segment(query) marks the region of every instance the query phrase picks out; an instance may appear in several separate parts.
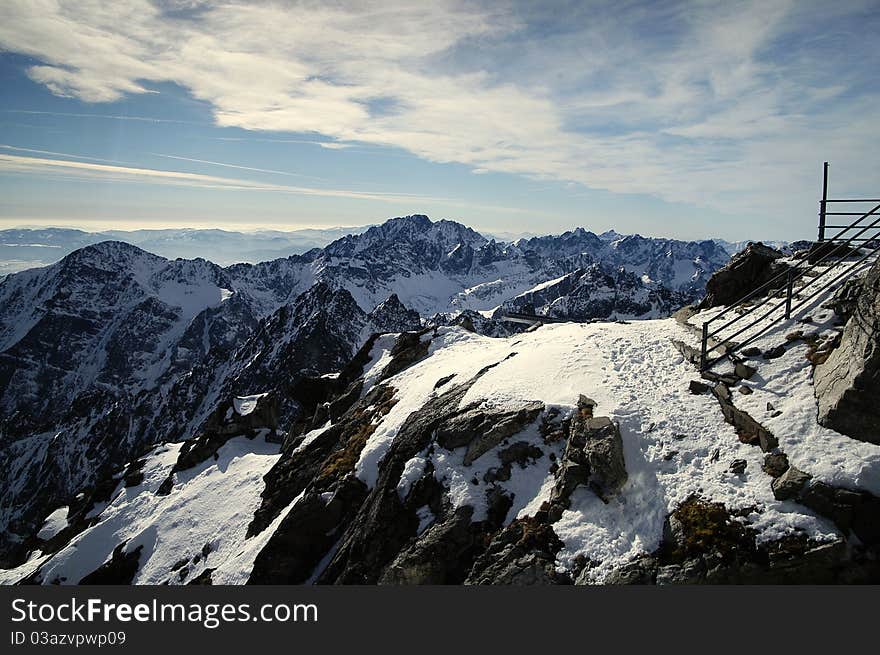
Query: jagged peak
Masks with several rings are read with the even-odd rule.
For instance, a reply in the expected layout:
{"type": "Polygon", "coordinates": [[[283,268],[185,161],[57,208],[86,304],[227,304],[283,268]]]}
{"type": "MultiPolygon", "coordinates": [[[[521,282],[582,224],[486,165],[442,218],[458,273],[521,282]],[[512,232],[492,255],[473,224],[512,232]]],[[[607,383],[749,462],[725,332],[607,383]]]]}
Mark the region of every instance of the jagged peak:
{"type": "Polygon", "coordinates": [[[92,268],[122,272],[129,272],[136,268],[136,263],[144,263],[152,267],[160,266],[169,263],[167,259],[151,253],[129,243],[119,241],[109,240],[88,245],[72,252],[60,260],[54,267],[59,272],[86,266],[92,268]]]}

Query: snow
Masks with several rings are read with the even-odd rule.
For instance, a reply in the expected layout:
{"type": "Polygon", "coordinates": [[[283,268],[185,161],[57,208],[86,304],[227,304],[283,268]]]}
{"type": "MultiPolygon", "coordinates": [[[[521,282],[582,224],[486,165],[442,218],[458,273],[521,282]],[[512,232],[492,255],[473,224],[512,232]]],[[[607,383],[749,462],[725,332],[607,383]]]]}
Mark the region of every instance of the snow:
{"type": "Polygon", "coordinates": [[[258,534],[246,539],[238,552],[224,560],[212,574],[212,583],[218,585],[242,585],[246,583],[252,571],[256,558],[291,510],[305,494],[301,492],[272,522],[268,527],[258,534]]]}
{"type": "Polygon", "coordinates": [[[233,399],[233,405],[235,412],[242,416],[246,416],[253,412],[256,408],[260,399],[266,396],[266,393],[247,396],[239,396],[233,399]]]}
{"type": "MultiPolygon", "coordinates": [[[[574,412],[581,393],[596,401],[596,416],[608,416],[620,428],[628,479],[607,504],[587,488],[578,488],[554,529],[564,544],[556,565],[569,570],[580,556],[598,563],[590,571],[592,582],[602,582],[610,571],[660,545],[665,517],[693,495],[743,512],[742,520],[762,543],[800,532],[818,541],[832,540],[839,533],[830,522],[798,504],[774,499],[760,448],[741,443],[711,394],[691,395],[688,382],[700,376],[673,346],[672,339],[699,346],[697,334],[671,318],[628,323],[552,324],[508,338],[489,338],[455,327],[441,327],[421,337],[430,341],[428,357],[384,381],[394,389],[396,403],[377,423],[355,466],[355,473],[369,488],[376,486],[379,465],[407,418],[432,397],[446,392],[452,384],[436,388],[437,380],[454,375],[458,385],[491,365],[463,396],[461,407],[474,403],[491,411],[518,410],[531,401],[540,401],[561,420],[574,412]],[[728,469],[735,458],[747,461],[746,471],[738,476],[728,469]]],[[[91,510],[100,520],[52,557],[35,552],[25,565],[0,573],[0,582],[15,581],[42,564],[44,582],[74,583],[106,561],[116,544],[127,542],[126,552],[143,545],[136,584],[185,583],[210,565],[215,583],[238,584],[247,581],[255,558],[301,495],[260,534],[245,540],[245,530],[260,502],[264,476],[278,458],[278,446],[237,436],[221,447],[216,458],[177,474],[169,496],[154,495],[176,461],[181,444],[160,445],[148,455],[142,485],[117,488],[110,502],[91,510]],[[172,564],[188,557],[187,576],[168,575],[172,564]],[[206,543],[212,548],[206,560],[192,561],[206,543]]],[[[759,371],[748,383],[752,395],[734,394],[734,402],[771,430],[792,464],[829,484],[880,493],[880,446],[857,441],[818,425],[806,342],[794,341],[781,358],[751,362],[759,371]],[[766,409],[771,401],[778,416],[766,409]]],[[[487,491],[496,483],[514,499],[504,523],[534,514],[550,496],[554,483],[551,454],[560,457],[565,443],[545,444],[538,428],[540,418],[510,439],[539,447],[544,454],[525,466],[511,465],[510,480],[487,483],[484,475],[499,464],[500,445],[465,466],[465,448],[424,450],[406,462],[396,489],[403,500],[432,463],[434,477],[443,484],[452,507],[472,506],[475,522],[487,518],[487,491]]],[[[796,320],[810,312],[812,322],[779,324],[754,342],[762,350],[785,343],[785,334],[797,328],[825,336],[834,334],[833,313],[820,308],[822,297],[796,314],[796,320]]],[[[364,370],[364,393],[374,386],[388,366],[397,334],[377,337],[364,370]]],[[[498,283],[509,289],[526,281],[522,276],[515,281],[468,286],[462,302],[491,303],[498,283]]],[[[424,306],[447,300],[423,292],[431,278],[419,274],[401,297],[420,298],[424,306]]],[[[49,515],[39,535],[48,539],[66,526],[66,506],[49,515]]],[[[53,435],[48,433],[16,444],[41,459],[53,435]]],[[[264,394],[235,397],[232,408],[240,415],[251,414],[264,394]]],[[[695,262],[672,261],[676,281],[694,275],[695,262]]],[[[421,534],[436,518],[427,506],[417,509],[421,534]]],[[[300,451],[324,432],[329,424],[305,434],[295,452],[300,451]]],[[[689,319],[694,326],[722,311],[714,308],[689,319]]],[[[335,545],[312,574],[317,578],[335,552],[335,545]]],[[[357,287],[361,300],[379,292],[357,287]]]]}
{"type": "Polygon", "coordinates": [[[45,540],[50,539],[67,527],[67,518],[69,506],[62,506],[55,510],[47,517],[37,535],[38,538],[45,540]]]}
{"type": "Polygon", "coordinates": [[[417,529],[417,534],[421,535],[429,526],[435,522],[436,518],[432,511],[428,505],[424,505],[417,510],[417,516],[419,519],[419,525],[417,529]]]}
{"type": "Polygon", "coordinates": [[[363,389],[364,393],[368,392],[374,385],[381,376],[385,369],[392,359],[391,352],[399,336],[396,334],[386,334],[378,337],[374,343],[369,354],[370,358],[363,368],[363,376],[364,380],[363,389]]]}
{"type": "MultiPolygon", "coordinates": [[[[517,409],[533,399],[571,414],[581,393],[597,401],[596,416],[608,416],[619,425],[629,478],[621,490],[607,505],[588,489],[576,490],[569,508],[553,527],[565,545],[559,555],[558,566],[570,568],[579,555],[601,562],[590,574],[599,583],[611,570],[642,553],[654,551],[661,541],[665,517],[693,494],[748,514],[745,520],[763,542],[799,531],[821,542],[838,533],[832,524],[801,505],[774,499],[769,478],[762,470],[763,454],[760,449],[740,442],[733,428],[727,424],[713,395],[691,395],[688,383],[699,375],[671,344],[673,339],[699,345],[694,333],[670,318],[621,324],[553,324],[512,338],[494,339],[455,328],[439,328],[426,359],[386,380],[396,391],[397,405],[382,419],[361,454],[355,473],[370,486],[375,486],[378,467],[404,420],[433,394],[436,381],[455,372],[458,380],[467,380],[488,364],[495,364],[470,388],[460,404],[479,403],[488,408],[517,409]],[[735,458],[747,461],[746,473],[737,476],[728,469],[735,458]]],[[[809,367],[803,357],[805,345],[798,345],[781,359],[761,364],[753,396],[736,396],[735,401],[774,431],[792,463],[833,484],[880,491],[880,446],[855,441],[816,425],[809,367]],[[771,394],[784,416],[772,420],[758,410],[771,394]]],[[[475,521],[485,517],[487,484],[482,480],[486,470],[499,465],[496,448],[465,467],[463,447],[450,452],[438,447],[430,457],[437,479],[443,482],[453,506],[473,505],[475,521]]],[[[506,521],[534,513],[549,496],[553,485],[548,454],[560,445],[546,446],[533,424],[511,439],[528,441],[544,449],[545,456],[523,469],[514,463],[510,480],[500,484],[515,497],[506,521]]],[[[403,498],[424,468],[424,453],[407,462],[397,488],[403,498]]],[[[775,345],[791,326],[783,326],[767,339],[775,345]]]]}
{"type": "Polygon", "coordinates": [[[425,455],[422,454],[412,458],[405,463],[403,472],[397,487],[398,494],[401,500],[404,500],[408,494],[413,483],[422,477],[425,467],[427,461],[425,455]]]}
{"type": "Polygon", "coordinates": [[[236,559],[236,571],[242,571],[242,544],[248,545],[244,538],[246,528],[260,503],[260,495],[264,486],[263,477],[278,458],[278,446],[257,438],[234,437],[219,449],[216,461],[212,458],[191,469],[176,473],[174,486],[168,496],[158,496],[155,492],[168,475],[179,454],[181,443],[162,445],[149,455],[143,469],[144,482],[137,486],[121,488],[101,514],[99,523],[75,537],[71,542],[43,565],[43,581],[47,583],[56,579],[65,584],[73,584],[105,562],[119,543],[126,542],[126,553],[142,545],[139,569],[133,581],[138,584],[182,583],[197,575],[207,566],[218,568],[229,559],[236,559]],[[168,576],[172,566],[183,558],[189,559],[187,576],[181,581],[178,571],[168,576]],[[207,543],[212,551],[197,562],[192,561],[207,543]]]}

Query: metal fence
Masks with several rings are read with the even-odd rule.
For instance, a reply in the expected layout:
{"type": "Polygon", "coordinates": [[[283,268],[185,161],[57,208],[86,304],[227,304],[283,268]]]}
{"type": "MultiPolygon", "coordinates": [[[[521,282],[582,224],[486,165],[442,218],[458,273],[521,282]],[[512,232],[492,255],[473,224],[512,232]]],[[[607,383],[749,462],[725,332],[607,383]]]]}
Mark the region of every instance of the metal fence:
{"type": "Polygon", "coordinates": [[[703,323],[700,367],[703,372],[725,358],[734,359],[736,352],[744,348],[780,322],[790,320],[792,315],[820,294],[841,283],[863,267],[867,260],[875,258],[880,250],[880,199],[828,199],[828,177],[829,163],[825,162],[823,168],[823,185],[819,216],[818,240],[804,257],[715,316],[703,323]],[[796,293],[795,285],[807,277],[811,278],[796,293]],[[718,327],[712,326],[726,317],[726,321],[718,327]],[[841,206],[849,211],[836,211],[841,206]],[[857,220],[844,224],[849,220],[855,216],[857,220]],[[733,341],[744,336],[744,341],[733,341]],[[815,286],[822,279],[824,284],[815,286]]]}

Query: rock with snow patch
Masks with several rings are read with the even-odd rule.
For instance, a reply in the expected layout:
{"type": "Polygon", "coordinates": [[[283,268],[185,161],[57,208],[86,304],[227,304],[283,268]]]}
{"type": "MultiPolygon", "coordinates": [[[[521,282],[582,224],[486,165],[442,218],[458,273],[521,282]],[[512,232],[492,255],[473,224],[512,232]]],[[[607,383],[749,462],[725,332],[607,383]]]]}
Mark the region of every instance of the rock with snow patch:
{"type": "Polygon", "coordinates": [[[712,275],[706,285],[706,295],[697,307],[701,309],[734,304],[749,293],[755,290],[788,268],[787,265],[778,262],[783,253],[760,243],[750,243],[744,250],[738,253],[723,267],[712,275]]]}

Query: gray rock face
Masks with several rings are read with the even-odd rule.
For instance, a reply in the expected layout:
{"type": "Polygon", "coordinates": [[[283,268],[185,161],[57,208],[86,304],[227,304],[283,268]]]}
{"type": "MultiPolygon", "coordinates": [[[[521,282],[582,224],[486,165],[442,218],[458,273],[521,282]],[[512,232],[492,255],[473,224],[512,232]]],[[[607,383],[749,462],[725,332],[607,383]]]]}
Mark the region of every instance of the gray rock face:
{"type": "Polygon", "coordinates": [[[794,467],[790,467],[778,477],[774,479],[771,485],[774,495],[777,500],[789,500],[797,498],[803,488],[811,479],[810,475],[794,467]]]}
{"type": "Polygon", "coordinates": [[[454,418],[437,433],[437,443],[450,450],[462,446],[468,446],[464,459],[465,466],[470,464],[507,438],[519,432],[536,418],[545,409],[541,402],[531,402],[520,410],[493,414],[483,407],[475,407],[454,418]]]}
{"type": "Polygon", "coordinates": [[[625,465],[622,440],[618,427],[607,417],[593,417],[583,410],[572,420],[570,435],[557,476],[556,484],[551,497],[551,503],[567,508],[572,492],[580,485],[587,486],[606,502],[608,497],[618,491],[626,481],[628,476],[625,465]]]}
{"type": "Polygon", "coordinates": [[[701,309],[732,304],[785,270],[786,265],[777,263],[778,259],[782,257],[783,253],[760,243],[751,243],[742,251],[734,256],[729,263],[716,272],[706,284],[706,295],[698,306],[701,309]]]}
{"type": "Polygon", "coordinates": [[[484,554],[476,560],[465,584],[489,584],[527,586],[553,584],[559,584],[566,581],[555,569],[555,557],[564,545],[547,522],[547,514],[539,511],[536,516],[516,520],[495,536],[484,554]]]}
{"type": "Polygon", "coordinates": [[[864,280],[854,308],[844,330],[840,344],[831,354],[825,362],[816,367],[814,375],[814,390],[819,404],[818,419],[820,424],[859,440],[880,444],[880,405],[877,401],[880,396],[880,261],[873,266],[864,280]]]}

